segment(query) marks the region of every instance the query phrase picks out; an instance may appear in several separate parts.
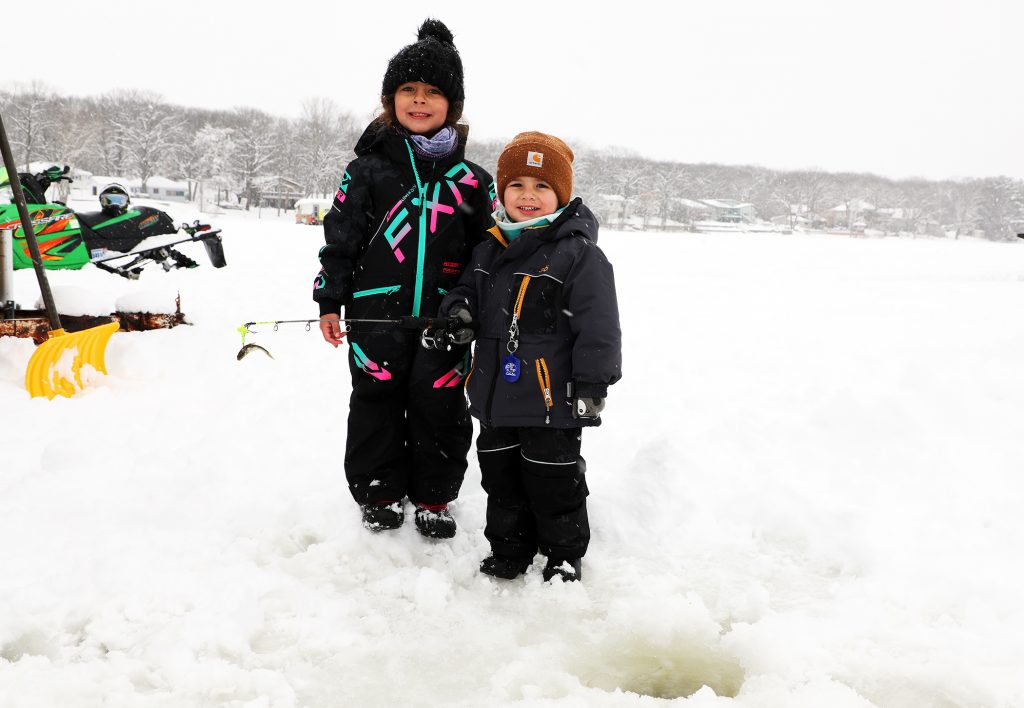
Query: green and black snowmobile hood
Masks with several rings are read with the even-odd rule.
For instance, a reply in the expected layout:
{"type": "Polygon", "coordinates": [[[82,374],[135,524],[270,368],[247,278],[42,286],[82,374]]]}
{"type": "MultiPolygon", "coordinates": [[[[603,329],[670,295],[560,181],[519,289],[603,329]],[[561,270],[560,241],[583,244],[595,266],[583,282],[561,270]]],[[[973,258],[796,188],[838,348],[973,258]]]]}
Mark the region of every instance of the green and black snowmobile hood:
{"type": "Polygon", "coordinates": [[[129,252],[144,240],[152,236],[176,233],[177,227],[166,213],[151,207],[142,206],[131,208],[121,214],[113,214],[101,211],[80,213],[79,217],[84,227],[83,232],[89,252],[94,256],[108,251],[129,252]]]}
{"type": "MultiPolygon", "coordinates": [[[[38,243],[43,266],[48,269],[80,269],[90,261],[77,215],[65,206],[58,204],[28,204],[27,208],[38,243]]],[[[22,229],[16,205],[7,203],[0,205],[0,229],[14,230],[13,247],[13,264],[15,269],[33,268],[30,250],[22,229]]]]}

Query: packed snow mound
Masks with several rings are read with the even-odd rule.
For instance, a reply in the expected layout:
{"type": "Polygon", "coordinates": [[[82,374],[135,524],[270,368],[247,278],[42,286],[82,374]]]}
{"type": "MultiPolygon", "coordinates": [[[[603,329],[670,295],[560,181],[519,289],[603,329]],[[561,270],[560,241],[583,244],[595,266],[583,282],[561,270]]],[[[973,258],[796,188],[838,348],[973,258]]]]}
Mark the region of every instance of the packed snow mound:
{"type": "MultiPolygon", "coordinates": [[[[426,541],[408,522],[395,532],[368,533],[345,486],[343,465],[349,379],[346,346],[335,350],[301,325],[266,326],[247,338],[274,353],[235,360],[242,322],[316,317],[310,296],[322,233],[263,213],[219,216],[229,267],[145,272],[135,283],[95,270],[51,272],[54,290],[83,309],[167,309],[178,292],[191,327],[114,335],[107,348],[107,374],[73,399],[31,400],[21,387],[31,341],[0,338],[0,395],[9,427],[0,475],[0,706],[222,706],[260,708],[363,706],[653,706],[831,708],[1024,705],[1024,612],[1018,589],[1024,530],[1018,476],[1023,466],[1024,244],[853,239],[822,235],[601,233],[601,245],[615,265],[624,339],[624,379],[610,390],[603,426],[583,432],[593,534],[581,584],[542,583],[542,558],[520,579],[506,583],[480,574],[485,502],[475,458],[453,512],[460,529],[452,541],[426,541]]],[[[33,279],[16,273],[18,300],[34,299],[33,279]]]]}

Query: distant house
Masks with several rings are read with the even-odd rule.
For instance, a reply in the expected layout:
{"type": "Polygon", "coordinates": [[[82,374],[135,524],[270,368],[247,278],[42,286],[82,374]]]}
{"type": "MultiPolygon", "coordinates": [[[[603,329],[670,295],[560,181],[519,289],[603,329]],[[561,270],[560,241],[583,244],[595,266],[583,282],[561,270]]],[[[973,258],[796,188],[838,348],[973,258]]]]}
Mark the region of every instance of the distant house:
{"type": "Polygon", "coordinates": [[[304,186],[292,179],[279,175],[256,177],[252,182],[254,193],[254,204],[264,207],[290,210],[294,208],[297,201],[305,196],[303,192],[304,186]]]}
{"type": "Polygon", "coordinates": [[[685,198],[675,198],[673,201],[673,209],[682,221],[689,222],[709,220],[714,219],[715,212],[714,208],[702,201],[685,198]]]}
{"type": "Polygon", "coordinates": [[[594,210],[603,223],[610,225],[623,225],[633,213],[633,201],[617,194],[598,194],[594,202],[594,210]]]}
{"type": "Polygon", "coordinates": [[[117,183],[126,187],[130,194],[134,195],[135,191],[131,188],[126,178],[104,175],[98,175],[90,174],[81,176],[77,178],[74,177],[73,190],[80,193],[84,193],[89,196],[96,197],[103,188],[112,183],[117,183]]]}
{"type": "Polygon", "coordinates": [[[770,222],[776,225],[784,227],[808,229],[813,230],[819,230],[827,228],[826,220],[816,213],[812,212],[809,206],[805,204],[795,203],[788,205],[788,214],[783,214],[771,217],[770,222]]]}
{"type": "Polygon", "coordinates": [[[924,222],[924,210],[919,208],[901,207],[891,207],[889,208],[880,208],[875,211],[875,218],[873,226],[886,232],[907,232],[914,233],[918,231],[918,226],[924,222]]]}
{"type": "Polygon", "coordinates": [[[701,199],[700,202],[712,209],[712,220],[735,223],[750,223],[756,220],[756,210],[753,204],[730,199],[701,199]]]}
{"type": "Polygon", "coordinates": [[[159,176],[152,176],[147,180],[146,189],[142,189],[141,178],[128,178],[105,175],[88,175],[87,179],[83,177],[76,178],[76,187],[79,192],[84,191],[93,196],[97,196],[108,184],[117,183],[125,187],[133,197],[144,197],[166,201],[177,201],[184,202],[189,200],[189,186],[187,182],[173,180],[159,176]]]}
{"type": "Polygon", "coordinates": [[[158,176],[148,178],[145,190],[142,189],[141,180],[133,179],[129,186],[139,195],[167,201],[187,201],[189,197],[189,187],[188,183],[173,180],[158,176]]]}
{"type": "Polygon", "coordinates": [[[754,204],[728,199],[707,199],[673,198],[668,205],[668,212],[663,214],[665,206],[657,201],[634,197],[627,198],[616,194],[598,194],[594,201],[594,210],[603,222],[613,227],[645,229],[682,230],[689,224],[706,221],[749,224],[758,221],[754,204]]]}
{"type": "Polygon", "coordinates": [[[827,226],[834,229],[848,229],[854,232],[863,232],[867,226],[874,218],[875,206],[861,199],[854,199],[841,203],[830,209],[824,214],[827,226]]]}
{"type": "Polygon", "coordinates": [[[793,213],[789,215],[780,215],[769,218],[771,223],[784,228],[793,228],[798,227],[806,229],[812,228],[812,221],[807,217],[793,213]]]}

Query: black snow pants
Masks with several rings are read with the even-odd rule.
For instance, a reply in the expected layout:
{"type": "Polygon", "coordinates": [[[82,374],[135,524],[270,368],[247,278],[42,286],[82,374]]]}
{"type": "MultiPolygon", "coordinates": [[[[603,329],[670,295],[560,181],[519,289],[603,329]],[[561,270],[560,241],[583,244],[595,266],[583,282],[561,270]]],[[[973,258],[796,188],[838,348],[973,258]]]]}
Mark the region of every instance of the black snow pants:
{"type": "Polygon", "coordinates": [[[581,456],[581,428],[559,429],[535,427],[482,427],[476,443],[482,476],[482,485],[487,494],[487,505],[485,534],[495,555],[519,559],[532,559],[539,549],[547,557],[561,560],[582,558],[587,550],[590,534],[586,505],[588,490],[585,479],[585,462],[581,456]]]}
{"type": "Polygon", "coordinates": [[[412,502],[432,505],[448,503],[456,498],[464,478],[472,433],[462,382],[469,367],[469,347],[456,347],[452,351],[428,350],[420,346],[419,333],[395,329],[388,332],[350,335],[349,360],[352,382],[345,457],[345,471],[351,494],[358,504],[399,501],[407,496],[412,502]]]}

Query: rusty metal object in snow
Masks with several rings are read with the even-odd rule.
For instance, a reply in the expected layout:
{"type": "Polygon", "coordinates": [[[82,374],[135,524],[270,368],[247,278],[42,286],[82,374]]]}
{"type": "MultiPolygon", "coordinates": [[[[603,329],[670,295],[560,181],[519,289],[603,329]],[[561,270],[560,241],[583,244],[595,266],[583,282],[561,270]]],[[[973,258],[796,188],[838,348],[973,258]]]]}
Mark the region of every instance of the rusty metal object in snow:
{"type": "MultiPolygon", "coordinates": [[[[119,322],[119,331],[128,332],[170,328],[187,323],[179,308],[175,313],[117,312],[103,316],[81,316],[61,315],[61,321],[66,332],[76,332],[107,323],[119,322]]],[[[0,320],[0,336],[8,336],[30,338],[38,345],[48,339],[50,328],[45,312],[41,310],[16,310],[10,318],[0,320]]]]}

